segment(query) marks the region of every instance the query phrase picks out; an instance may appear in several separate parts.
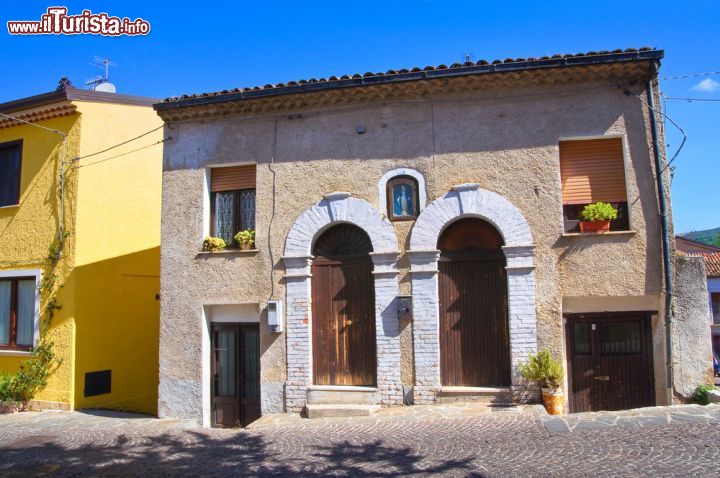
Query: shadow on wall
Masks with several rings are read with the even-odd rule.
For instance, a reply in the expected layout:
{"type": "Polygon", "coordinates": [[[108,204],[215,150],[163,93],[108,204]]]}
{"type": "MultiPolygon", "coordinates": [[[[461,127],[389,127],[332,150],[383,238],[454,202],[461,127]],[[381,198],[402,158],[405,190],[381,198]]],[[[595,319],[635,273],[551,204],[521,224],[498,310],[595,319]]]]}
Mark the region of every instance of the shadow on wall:
{"type": "Polygon", "coordinates": [[[157,401],[159,354],[159,262],[160,248],[157,247],[74,268],[74,272],[77,293],[75,302],[76,332],[76,371],[75,386],[76,408],[94,407],[133,411],[152,414],[157,414],[157,401]],[[89,397],[84,397],[85,373],[111,370],[111,392],[89,397]]]}
{"type": "Polygon", "coordinates": [[[419,462],[424,458],[410,448],[389,446],[380,441],[363,444],[353,444],[346,441],[327,446],[310,447],[297,454],[284,453],[281,457],[275,450],[276,446],[261,437],[245,432],[233,432],[229,435],[213,436],[197,430],[182,433],[143,437],[120,435],[106,444],[93,443],[80,446],[65,446],[54,443],[54,437],[31,437],[19,440],[0,449],[4,461],[3,470],[17,476],[36,476],[58,472],[64,476],[87,475],[128,476],[210,476],[225,475],[250,476],[305,476],[318,474],[344,476],[372,476],[376,477],[455,473],[461,470],[471,474],[470,459],[440,461],[419,468],[419,462]]]}
{"type": "MultiPolygon", "coordinates": [[[[619,118],[622,113],[632,110],[642,113],[642,103],[613,87],[599,88],[595,84],[586,94],[568,95],[566,86],[530,89],[506,97],[492,98],[484,91],[469,95],[450,95],[430,101],[406,103],[394,101],[380,104],[362,104],[340,111],[330,108],[319,108],[317,112],[305,112],[301,117],[278,114],[277,137],[272,117],[214,121],[189,127],[182,126],[180,148],[195,148],[203,164],[220,164],[230,162],[266,162],[262,158],[274,157],[275,163],[332,159],[376,160],[383,159],[412,159],[437,155],[461,153],[500,152],[508,150],[556,146],[556,138],[575,135],[604,134],[619,118]],[[592,128],[587,126],[587,111],[593,114],[592,128]],[[365,132],[358,135],[357,126],[363,126],[365,132]],[[274,143],[277,147],[274,156],[271,148],[274,143]]],[[[165,154],[164,170],[186,169],[194,166],[181,151],[170,147],[165,154]]]]}

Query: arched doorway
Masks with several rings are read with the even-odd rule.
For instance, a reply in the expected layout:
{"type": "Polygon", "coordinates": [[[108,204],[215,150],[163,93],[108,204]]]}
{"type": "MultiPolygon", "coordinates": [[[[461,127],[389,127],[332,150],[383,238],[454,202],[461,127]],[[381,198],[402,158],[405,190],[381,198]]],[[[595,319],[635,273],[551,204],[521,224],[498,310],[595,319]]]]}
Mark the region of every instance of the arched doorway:
{"type": "Polygon", "coordinates": [[[437,246],[440,251],[438,286],[441,385],[447,386],[485,387],[511,385],[507,287],[507,277],[505,267],[505,256],[502,251],[503,238],[492,224],[477,218],[463,218],[449,225],[439,237],[437,246]]]}
{"type": "Polygon", "coordinates": [[[352,224],[340,224],[331,227],[318,238],[313,249],[312,278],[311,282],[312,296],[313,361],[314,381],[315,385],[341,385],[374,386],[376,382],[375,327],[373,264],[369,253],[373,251],[372,242],[364,230],[352,224]]]}

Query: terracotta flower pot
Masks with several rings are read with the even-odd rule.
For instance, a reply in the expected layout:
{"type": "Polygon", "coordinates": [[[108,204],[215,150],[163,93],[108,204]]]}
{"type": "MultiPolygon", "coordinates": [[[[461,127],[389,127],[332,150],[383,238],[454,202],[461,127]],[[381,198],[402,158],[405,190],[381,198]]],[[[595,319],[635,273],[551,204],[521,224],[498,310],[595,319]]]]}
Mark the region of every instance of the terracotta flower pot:
{"type": "Polygon", "coordinates": [[[253,247],[253,243],[243,242],[241,242],[240,245],[240,249],[243,250],[251,250],[253,247]]]}
{"type": "Polygon", "coordinates": [[[579,221],[580,229],[581,233],[602,233],[609,232],[610,228],[610,221],[609,220],[605,221],[579,221]]]}
{"type": "Polygon", "coordinates": [[[542,397],[544,406],[547,412],[551,415],[560,415],[564,414],[565,403],[563,392],[561,388],[556,389],[546,388],[542,387],[542,397]]]}

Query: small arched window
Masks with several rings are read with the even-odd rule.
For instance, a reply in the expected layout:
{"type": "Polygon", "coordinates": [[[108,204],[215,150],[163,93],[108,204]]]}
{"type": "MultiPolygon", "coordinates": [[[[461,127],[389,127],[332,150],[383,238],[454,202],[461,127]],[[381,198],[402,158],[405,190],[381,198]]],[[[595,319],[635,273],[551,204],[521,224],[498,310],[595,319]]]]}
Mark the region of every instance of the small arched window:
{"type": "Polygon", "coordinates": [[[402,175],[391,178],[387,183],[387,206],[388,216],[391,221],[412,220],[416,218],[418,214],[419,203],[418,192],[418,185],[416,179],[410,176],[402,175]]]}

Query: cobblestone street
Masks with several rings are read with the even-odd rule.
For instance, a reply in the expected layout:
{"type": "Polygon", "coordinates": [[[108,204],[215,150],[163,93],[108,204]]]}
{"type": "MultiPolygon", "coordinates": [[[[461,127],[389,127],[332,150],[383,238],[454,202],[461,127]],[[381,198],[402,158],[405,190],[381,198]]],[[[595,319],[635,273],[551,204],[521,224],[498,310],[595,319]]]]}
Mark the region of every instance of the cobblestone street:
{"type": "Polygon", "coordinates": [[[0,416],[0,476],[186,476],[291,475],[378,476],[436,475],[453,476],[718,476],[720,472],[720,406],[663,407],[615,413],[592,413],[555,419],[532,410],[445,414],[417,412],[407,415],[381,415],[370,418],[314,421],[289,419],[244,430],[213,430],[193,428],[187,423],[112,412],[56,412],[28,413],[0,416]]]}

